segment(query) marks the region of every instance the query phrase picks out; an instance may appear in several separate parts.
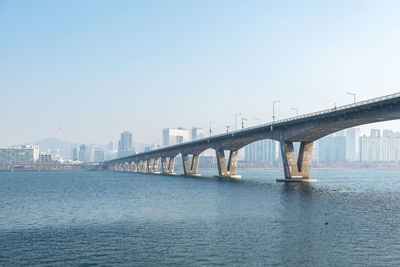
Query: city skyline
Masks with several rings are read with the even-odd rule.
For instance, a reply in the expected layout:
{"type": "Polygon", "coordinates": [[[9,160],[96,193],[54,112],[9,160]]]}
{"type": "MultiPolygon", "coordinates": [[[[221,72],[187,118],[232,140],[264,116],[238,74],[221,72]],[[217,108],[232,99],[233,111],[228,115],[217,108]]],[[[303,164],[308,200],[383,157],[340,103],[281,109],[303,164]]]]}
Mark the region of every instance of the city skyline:
{"type": "MultiPolygon", "coordinates": [[[[162,144],[159,129],[171,127],[189,128],[195,125],[208,131],[211,121],[214,134],[225,132],[226,126],[235,124],[235,113],[243,113],[246,127],[272,121],[272,101],[281,100],[275,106],[275,115],[277,120],[297,115],[293,109],[303,114],[353,102],[353,96],[346,93],[355,93],[358,101],[398,92],[400,88],[400,78],[397,73],[400,62],[400,21],[397,11],[400,3],[396,1],[336,1],[328,4],[310,0],[310,5],[294,2],[276,2],[254,1],[250,9],[245,3],[226,1],[193,3],[156,1],[149,3],[127,2],[109,3],[105,1],[89,2],[36,2],[25,1],[23,6],[17,2],[3,1],[0,5],[0,28],[2,35],[0,45],[0,77],[2,81],[0,97],[7,100],[0,106],[0,118],[3,124],[0,139],[2,146],[61,136],[67,141],[104,144],[117,139],[122,129],[134,132],[137,142],[162,144]]],[[[400,131],[400,123],[396,121],[377,126],[366,126],[362,128],[389,128],[400,131]]]]}

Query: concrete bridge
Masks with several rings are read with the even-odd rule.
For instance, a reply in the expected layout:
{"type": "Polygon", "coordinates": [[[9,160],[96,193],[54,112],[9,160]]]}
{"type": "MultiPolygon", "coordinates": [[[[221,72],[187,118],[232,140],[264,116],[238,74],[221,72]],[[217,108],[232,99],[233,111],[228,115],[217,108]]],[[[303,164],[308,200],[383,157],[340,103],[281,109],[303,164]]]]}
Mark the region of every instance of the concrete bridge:
{"type": "Polygon", "coordinates": [[[314,141],[335,132],[352,127],[372,123],[400,119],[400,93],[389,95],[356,103],[299,116],[236,131],[159,149],[126,157],[103,162],[103,168],[110,171],[120,171],[159,174],[159,168],[164,175],[174,175],[175,158],[180,154],[183,162],[184,175],[195,176],[199,175],[198,171],[199,157],[200,153],[210,148],[215,150],[217,159],[218,173],[220,177],[241,178],[236,174],[239,149],[253,142],[264,139],[270,139],[279,141],[285,178],[278,181],[311,181],[309,178],[312,159],[312,153],[314,141]],[[300,142],[300,149],[297,157],[294,149],[293,142],[300,142]],[[227,150],[229,157],[224,157],[227,150]],[[161,160],[161,168],[158,167],[161,160]]]}

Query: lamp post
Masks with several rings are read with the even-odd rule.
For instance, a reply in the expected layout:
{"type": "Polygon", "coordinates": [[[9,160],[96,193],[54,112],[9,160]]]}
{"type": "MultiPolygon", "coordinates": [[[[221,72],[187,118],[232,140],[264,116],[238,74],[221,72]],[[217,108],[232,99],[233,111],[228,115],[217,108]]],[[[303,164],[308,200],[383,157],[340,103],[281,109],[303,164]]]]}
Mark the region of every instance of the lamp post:
{"type": "Polygon", "coordinates": [[[211,138],[212,134],[212,129],[211,128],[212,124],[216,123],[214,122],[209,122],[209,133],[211,138]]]}
{"type": "Polygon", "coordinates": [[[244,121],[247,121],[247,119],[242,117],[242,129],[244,129],[244,121]]]}
{"type": "Polygon", "coordinates": [[[235,113],[235,130],[237,130],[237,116],[242,115],[242,113],[235,113]]]}
{"type": "Polygon", "coordinates": [[[258,121],[258,125],[261,125],[261,119],[259,118],[253,118],[258,121]]]}
{"type": "Polygon", "coordinates": [[[232,126],[228,125],[224,126],[226,127],[226,133],[228,133],[230,128],[234,128],[232,126]]]}
{"type": "Polygon", "coordinates": [[[354,93],[350,93],[348,92],[345,94],[352,95],[354,99],[354,103],[356,103],[356,94],[354,93]]]}
{"type": "Polygon", "coordinates": [[[298,108],[292,108],[290,109],[296,111],[296,116],[300,115],[299,114],[299,112],[298,108]]]}
{"type": "Polygon", "coordinates": [[[271,102],[273,102],[273,114],[272,119],[273,117],[273,124],[275,120],[275,103],[278,103],[282,101],[279,100],[275,100],[271,102]]]}

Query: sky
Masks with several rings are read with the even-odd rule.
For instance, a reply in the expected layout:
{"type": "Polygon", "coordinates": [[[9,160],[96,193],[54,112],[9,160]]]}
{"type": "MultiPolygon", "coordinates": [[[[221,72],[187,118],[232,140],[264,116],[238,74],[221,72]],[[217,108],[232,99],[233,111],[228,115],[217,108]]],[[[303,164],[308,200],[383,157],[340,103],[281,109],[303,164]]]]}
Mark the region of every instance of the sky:
{"type": "MultiPolygon", "coordinates": [[[[400,1],[369,1],[365,0],[327,1],[236,1],[232,0],[172,1],[87,1],[40,1],[0,0],[0,146],[31,142],[50,137],[60,137],[71,142],[104,144],[117,139],[122,131],[128,130],[133,133],[134,142],[149,143],[161,143],[162,128],[186,127],[203,127],[207,132],[211,121],[214,134],[224,132],[227,126],[235,126],[235,113],[242,113],[247,127],[272,120],[272,101],[278,100],[275,110],[277,120],[295,116],[295,107],[303,114],[352,103],[353,97],[346,92],[355,93],[358,101],[400,92],[400,1]]],[[[364,132],[373,127],[400,130],[399,120],[363,127],[364,132]]]]}

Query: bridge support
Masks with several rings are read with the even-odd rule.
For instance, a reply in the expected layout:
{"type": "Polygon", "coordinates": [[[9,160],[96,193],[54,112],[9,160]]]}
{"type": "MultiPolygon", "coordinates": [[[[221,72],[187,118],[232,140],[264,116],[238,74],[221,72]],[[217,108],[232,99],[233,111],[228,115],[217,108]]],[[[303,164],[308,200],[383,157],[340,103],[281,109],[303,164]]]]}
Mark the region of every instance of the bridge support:
{"type": "Polygon", "coordinates": [[[237,164],[238,158],[238,150],[230,150],[229,156],[228,163],[226,163],[225,154],[223,149],[216,149],[217,165],[218,167],[219,177],[237,178],[241,178],[241,176],[240,175],[236,175],[237,164]]]}
{"type": "Polygon", "coordinates": [[[135,161],[131,161],[130,166],[130,172],[136,173],[137,171],[137,165],[135,161]]]}
{"type": "Polygon", "coordinates": [[[162,168],[163,174],[174,175],[177,173],[174,173],[175,157],[169,157],[169,159],[167,162],[167,157],[162,157],[161,160],[162,164],[162,168]]]}
{"type": "Polygon", "coordinates": [[[190,162],[188,154],[182,154],[183,167],[184,171],[184,175],[191,176],[198,176],[200,175],[198,172],[199,154],[195,154],[192,156],[192,160],[190,164],[190,162]]]}
{"type": "Polygon", "coordinates": [[[130,172],[130,167],[129,162],[124,162],[123,165],[123,172],[130,172]]]}
{"type": "Polygon", "coordinates": [[[159,174],[158,169],[159,160],[158,158],[156,159],[151,159],[147,160],[147,172],[153,174],[159,174]]]}
{"type": "Polygon", "coordinates": [[[145,173],[147,169],[147,160],[141,160],[143,161],[138,161],[137,164],[137,172],[141,173],[145,173]]]}
{"type": "Polygon", "coordinates": [[[285,177],[285,179],[277,179],[277,181],[282,182],[292,182],[296,181],[305,182],[310,182],[317,181],[309,178],[312,159],[313,142],[301,142],[298,157],[296,161],[296,156],[293,144],[293,142],[282,141],[280,143],[282,159],[285,177]]]}

